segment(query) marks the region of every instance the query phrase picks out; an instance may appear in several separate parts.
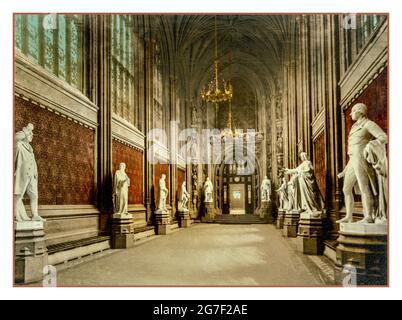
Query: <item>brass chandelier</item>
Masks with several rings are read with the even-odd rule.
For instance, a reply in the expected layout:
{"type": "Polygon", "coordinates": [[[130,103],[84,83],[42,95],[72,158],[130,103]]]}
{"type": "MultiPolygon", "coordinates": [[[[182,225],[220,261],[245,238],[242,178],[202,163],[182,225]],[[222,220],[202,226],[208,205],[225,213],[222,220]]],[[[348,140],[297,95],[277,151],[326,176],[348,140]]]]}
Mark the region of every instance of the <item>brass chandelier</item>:
{"type": "Polygon", "coordinates": [[[207,88],[204,87],[201,91],[201,96],[204,101],[212,103],[216,105],[219,103],[232,100],[233,94],[233,89],[231,84],[227,82],[222,78],[222,81],[219,81],[219,64],[218,57],[217,34],[217,21],[215,15],[215,52],[214,69],[214,73],[212,79],[208,84],[207,88]]]}

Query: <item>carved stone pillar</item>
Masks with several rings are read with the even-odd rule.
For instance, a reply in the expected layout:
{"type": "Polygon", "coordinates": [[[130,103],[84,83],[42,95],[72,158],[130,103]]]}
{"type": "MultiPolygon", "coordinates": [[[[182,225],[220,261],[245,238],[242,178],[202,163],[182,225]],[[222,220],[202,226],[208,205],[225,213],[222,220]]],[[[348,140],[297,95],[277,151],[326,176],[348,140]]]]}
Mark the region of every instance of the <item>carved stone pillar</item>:
{"type": "Polygon", "coordinates": [[[302,213],[300,216],[298,231],[297,238],[298,236],[298,247],[299,251],[309,255],[322,255],[324,250],[324,222],[325,217],[321,215],[321,214],[315,217],[307,213],[302,213]]]}
{"type": "Polygon", "coordinates": [[[276,228],[279,229],[283,229],[284,225],[284,219],[286,211],[283,209],[278,209],[278,213],[276,223],[276,228]]]}
{"type": "Polygon", "coordinates": [[[171,214],[170,210],[164,211],[163,212],[159,210],[155,212],[156,232],[157,235],[166,235],[168,234],[170,230],[171,218],[171,214]]]}
{"type": "Polygon", "coordinates": [[[214,202],[205,202],[204,204],[204,208],[205,210],[204,215],[202,218],[202,222],[208,222],[206,223],[214,222],[215,216],[216,216],[216,212],[214,204],[214,202]]]}
{"type": "Polygon", "coordinates": [[[270,201],[262,201],[261,204],[260,214],[260,218],[265,219],[268,224],[274,224],[275,219],[274,218],[272,208],[272,202],[270,201]]]}
{"type": "Polygon", "coordinates": [[[300,210],[288,210],[290,211],[286,211],[284,218],[283,231],[283,235],[284,237],[295,238],[297,237],[298,228],[300,216],[300,210]]]}
{"type": "Polygon", "coordinates": [[[15,222],[15,283],[31,283],[41,281],[44,276],[43,272],[44,268],[48,263],[48,256],[45,241],[44,224],[40,221],[26,221],[22,222],[15,222]]]}
{"type": "Polygon", "coordinates": [[[336,251],[335,281],[337,284],[349,286],[358,285],[387,285],[387,274],[388,268],[387,251],[387,225],[350,223],[341,223],[338,241],[339,244],[336,251]]]}
{"type": "Polygon", "coordinates": [[[130,214],[124,215],[117,214],[113,215],[112,228],[112,247],[115,249],[124,249],[128,248],[133,247],[135,243],[134,226],[133,216],[130,214]]]}

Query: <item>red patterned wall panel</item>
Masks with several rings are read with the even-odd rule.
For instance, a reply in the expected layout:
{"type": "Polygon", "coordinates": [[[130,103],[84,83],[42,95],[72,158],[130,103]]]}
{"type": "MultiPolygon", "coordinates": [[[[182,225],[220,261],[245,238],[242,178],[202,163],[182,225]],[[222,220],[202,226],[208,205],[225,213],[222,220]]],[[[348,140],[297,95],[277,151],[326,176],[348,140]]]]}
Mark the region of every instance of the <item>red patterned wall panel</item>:
{"type": "Polygon", "coordinates": [[[350,130],[353,124],[353,122],[350,116],[351,110],[354,104],[359,102],[364,103],[368,106],[368,118],[374,121],[386,132],[388,131],[388,74],[386,68],[364,91],[356,101],[349,107],[345,111],[345,124],[346,149],[347,147],[347,138],[350,130]]]}
{"type": "Polygon", "coordinates": [[[39,205],[94,204],[94,141],[95,135],[94,131],[38,106],[21,98],[15,97],[15,132],[19,131],[30,122],[34,125],[34,137],[32,143],[38,167],[39,193],[39,205]]]}
{"type": "Polygon", "coordinates": [[[129,198],[129,204],[143,204],[143,181],[144,177],[143,170],[143,152],[128,146],[113,139],[112,151],[113,163],[113,174],[118,168],[119,163],[124,162],[126,165],[126,172],[130,179],[129,198]]]}
{"type": "Polygon", "coordinates": [[[323,132],[318,135],[314,141],[314,157],[313,161],[315,174],[318,186],[323,197],[325,200],[326,192],[326,156],[325,133],[323,132]]]}
{"type": "MultiPolygon", "coordinates": [[[[169,190],[169,192],[171,192],[170,188],[170,184],[169,165],[167,164],[155,164],[154,167],[154,199],[156,207],[157,205],[157,200],[159,196],[159,180],[163,172],[166,176],[166,186],[169,190]]],[[[167,203],[170,203],[170,193],[168,196],[167,203]]]]}
{"type": "MultiPolygon", "coordinates": [[[[177,179],[176,186],[177,190],[176,195],[176,199],[179,199],[182,183],[185,181],[186,177],[186,172],[184,170],[180,169],[178,169],[177,172],[177,179]]],[[[187,188],[188,191],[188,186],[186,186],[187,188]]]]}

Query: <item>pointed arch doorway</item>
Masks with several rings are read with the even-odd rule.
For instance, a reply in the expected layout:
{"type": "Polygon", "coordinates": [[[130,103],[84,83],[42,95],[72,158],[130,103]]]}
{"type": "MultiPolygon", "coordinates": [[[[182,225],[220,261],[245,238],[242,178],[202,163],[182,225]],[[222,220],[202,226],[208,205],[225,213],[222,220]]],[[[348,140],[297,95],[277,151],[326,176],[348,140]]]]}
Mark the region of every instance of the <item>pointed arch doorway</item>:
{"type": "Polygon", "coordinates": [[[247,170],[247,161],[235,161],[231,164],[223,163],[217,167],[216,177],[217,195],[217,205],[223,215],[253,215],[258,207],[259,199],[259,194],[257,191],[259,184],[259,180],[258,165],[254,165],[252,170],[247,170]]]}

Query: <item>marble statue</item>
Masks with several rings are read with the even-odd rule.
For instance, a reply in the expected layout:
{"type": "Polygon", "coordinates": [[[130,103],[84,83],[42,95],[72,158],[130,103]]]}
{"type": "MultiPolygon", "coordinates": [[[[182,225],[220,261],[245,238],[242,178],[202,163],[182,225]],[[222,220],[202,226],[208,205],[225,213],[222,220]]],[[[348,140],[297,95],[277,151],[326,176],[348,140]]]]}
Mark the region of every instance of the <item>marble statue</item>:
{"type": "Polygon", "coordinates": [[[20,131],[15,134],[15,152],[14,163],[15,167],[14,176],[14,190],[15,212],[15,219],[17,222],[26,221],[46,221],[38,215],[38,170],[32,146],[30,144],[33,139],[33,125],[30,123],[20,131]],[[27,215],[23,201],[25,194],[29,197],[32,216],[32,219],[27,215]]]}
{"type": "Polygon", "coordinates": [[[165,182],[166,176],[165,174],[162,174],[160,179],[159,182],[159,192],[158,211],[165,213],[169,210],[167,210],[166,202],[168,194],[168,190],[166,186],[166,180],[165,182]]]}
{"type": "Polygon", "coordinates": [[[271,195],[271,183],[270,178],[269,180],[267,176],[265,176],[262,182],[261,187],[261,200],[264,201],[270,201],[271,195]]]}
{"type": "Polygon", "coordinates": [[[297,181],[298,177],[297,174],[293,174],[289,180],[287,184],[287,189],[288,201],[287,206],[285,209],[288,211],[294,210],[298,210],[299,206],[298,190],[297,181]]]}
{"type": "Polygon", "coordinates": [[[192,122],[193,126],[195,124],[197,124],[198,120],[197,109],[196,105],[194,103],[192,110],[192,122]]]}
{"type": "Polygon", "coordinates": [[[353,222],[353,211],[354,203],[353,188],[357,191],[356,193],[361,194],[364,218],[358,223],[387,223],[387,165],[385,145],[387,142],[387,135],[377,124],[367,118],[368,106],[362,103],[358,103],[352,107],[351,116],[352,120],[355,121],[349,133],[348,142],[348,150],[349,160],[343,171],[337,176],[344,179],[343,189],[346,211],[346,215],[343,219],[336,221],[339,223],[349,223],[353,222]]]}
{"type": "Polygon", "coordinates": [[[113,196],[114,214],[124,215],[128,215],[128,189],[130,185],[130,180],[125,171],[126,167],[126,163],[120,163],[118,170],[116,170],[114,178],[113,191],[113,196]]]}
{"type": "Polygon", "coordinates": [[[312,215],[317,215],[321,214],[324,209],[324,202],[317,184],[312,164],[305,152],[300,152],[300,158],[302,162],[297,168],[293,169],[285,169],[285,174],[293,174],[297,175],[297,187],[299,204],[298,207],[299,209],[312,215]]]}
{"type": "Polygon", "coordinates": [[[282,178],[282,182],[281,186],[275,191],[278,193],[279,197],[279,209],[284,209],[288,208],[288,201],[289,203],[287,188],[287,182],[285,177],[282,178]]]}
{"type": "Polygon", "coordinates": [[[179,209],[180,209],[184,211],[188,211],[187,204],[187,203],[189,199],[190,194],[188,192],[186,188],[186,183],[185,181],[182,183],[180,195],[179,209]]]}
{"type": "Polygon", "coordinates": [[[209,177],[208,176],[204,184],[205,202],[213,202],[213,185],[209,177]]]}

